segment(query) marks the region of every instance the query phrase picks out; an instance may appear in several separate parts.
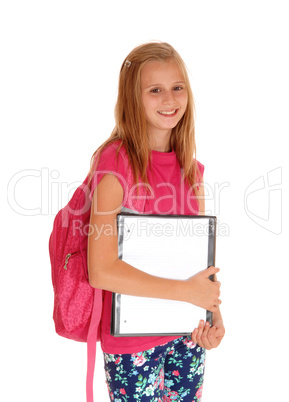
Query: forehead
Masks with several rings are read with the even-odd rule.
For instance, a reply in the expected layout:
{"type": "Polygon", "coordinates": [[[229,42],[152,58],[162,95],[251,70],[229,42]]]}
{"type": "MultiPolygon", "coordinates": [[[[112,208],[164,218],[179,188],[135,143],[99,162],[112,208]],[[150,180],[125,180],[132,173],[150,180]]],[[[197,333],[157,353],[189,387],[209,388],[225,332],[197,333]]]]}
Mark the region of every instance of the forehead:
{"type": "Polygon", "coordinates": [[[184,76],[179,66],[175,60],[171,59],[167,61],[151,61],[144,65],[141,72],[141,83],[142,87],[152,85],[166,83],[173,83],[182,81],[186,81],[185,80],[184,76]]]}

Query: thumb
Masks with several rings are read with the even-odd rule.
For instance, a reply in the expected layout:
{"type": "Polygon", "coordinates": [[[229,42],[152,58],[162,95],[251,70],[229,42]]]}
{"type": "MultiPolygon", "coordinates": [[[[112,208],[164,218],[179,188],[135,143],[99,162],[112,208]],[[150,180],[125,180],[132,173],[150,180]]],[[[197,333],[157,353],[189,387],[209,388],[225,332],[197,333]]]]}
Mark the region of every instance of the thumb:
{"type": "Polygon", "coordinates": [[[211,266],[205,270],[206,274],[206,277],[211,277],[209,276],[213,275],[217,274],[220,270],[221,269],[213,266],[211,266]]]}

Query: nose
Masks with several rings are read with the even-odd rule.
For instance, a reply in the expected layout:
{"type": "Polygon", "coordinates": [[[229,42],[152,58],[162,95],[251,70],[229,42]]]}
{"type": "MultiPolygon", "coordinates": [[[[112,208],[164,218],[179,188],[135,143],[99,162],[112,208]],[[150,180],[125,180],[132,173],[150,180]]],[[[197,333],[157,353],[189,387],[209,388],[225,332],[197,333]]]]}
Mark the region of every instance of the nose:
{"type": "Polygon", "coordinates": [[[165,91],[164,93],[163,100],[163,104],[174,104],[175,102],[174,94],[170,91],[165,91]]]}

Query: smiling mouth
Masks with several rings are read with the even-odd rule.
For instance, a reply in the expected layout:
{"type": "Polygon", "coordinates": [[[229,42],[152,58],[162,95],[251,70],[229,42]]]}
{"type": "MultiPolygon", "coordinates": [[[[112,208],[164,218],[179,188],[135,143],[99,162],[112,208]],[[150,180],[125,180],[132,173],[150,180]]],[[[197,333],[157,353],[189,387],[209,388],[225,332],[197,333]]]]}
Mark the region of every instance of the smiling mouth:
{"type": "Polygon", "coordinates": [[[173,116],[177,113],[178,109],[173,109],[175,110],[167,111],[158,111],[158,113],[164,116],[169,116],[169,117],[173,116]]]}

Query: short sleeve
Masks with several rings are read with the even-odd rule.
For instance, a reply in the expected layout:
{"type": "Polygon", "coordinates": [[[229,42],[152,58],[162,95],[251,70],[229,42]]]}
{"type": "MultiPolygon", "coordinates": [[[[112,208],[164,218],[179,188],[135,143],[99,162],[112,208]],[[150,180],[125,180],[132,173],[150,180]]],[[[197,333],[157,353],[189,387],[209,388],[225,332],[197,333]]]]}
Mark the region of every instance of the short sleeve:
{"type": "Polygon", "coordinates": [[[201,162],[197,161],[197,165],[199,170],[199,174],[198,181],[201,182],[202,182],[203,178],[204,172],[205,167],[201,162]]]}
{"type": "Polygon", "coordinates": [[[119,145],[117,143],[113,143],[104,148],[101,153],[98,160],[98,156],[96,156],[96,167],[94,171],[91,183],[90,199],[92,200],[93,194],[95,189],[105,174],[111,174],[115,175],[123,189],[125,195],[128,187],[127,179],[129,167],[128,159],[125,151],[122,146],[118,152],[119,145]]]}

